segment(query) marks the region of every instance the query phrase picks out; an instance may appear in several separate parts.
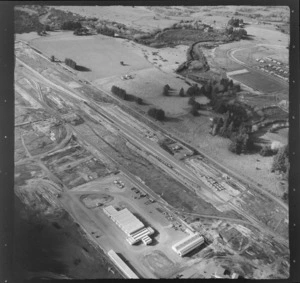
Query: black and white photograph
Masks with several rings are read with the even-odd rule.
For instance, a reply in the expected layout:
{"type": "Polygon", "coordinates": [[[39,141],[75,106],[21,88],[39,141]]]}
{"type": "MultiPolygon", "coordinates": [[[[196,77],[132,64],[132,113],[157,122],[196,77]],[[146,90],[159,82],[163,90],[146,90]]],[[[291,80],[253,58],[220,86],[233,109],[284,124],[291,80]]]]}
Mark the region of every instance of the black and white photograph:
{"type": "Polygon", "coordinates": [[[290,278],[289,196],[290,156],[289,152],[290,66],[290,8],[286,6],[220,5],[200,6],[124,5],[85,5],[61,1],[61,5],[44,2],[14,6],[14,217],[13,259],[16,279],[217,279],[286,279],[290,278]]]}

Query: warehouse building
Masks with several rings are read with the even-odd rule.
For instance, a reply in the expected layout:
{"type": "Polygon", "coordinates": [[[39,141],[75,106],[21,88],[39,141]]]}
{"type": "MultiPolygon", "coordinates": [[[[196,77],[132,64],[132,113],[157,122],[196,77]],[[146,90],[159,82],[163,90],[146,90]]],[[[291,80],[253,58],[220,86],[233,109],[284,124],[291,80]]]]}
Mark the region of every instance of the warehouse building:
{"type": "Polygon", "coordinates": [[[197,233],[193,234],[192,234],[172,246],[172,248],[176,253],[182,257],[191,251],[198,247],[204,243],[204,238],[197,233]]]}
{"type": "Polygon", "coordinates": [[[109,206],[103,209],[104,213],[108,215],[125,233],[129,236],[135,232],[139,231],[140,229],[144,228],[144,224],[139,220],[126,208],[119,211],[117,210],[112,206],[109,206]]]}
{"type": "Polygon", "coordinates": [[[116,265],[125,275],[127,278],[132,279],[139,279],[139,278],[128,266],[113,250],[110,250],[108,253],[108,254],[110,258],[116,265]]]}
{"type": "Polygon", "coordinates": [[[104,213],[110,217],[123,231],[129,238],[126,239],[129,244],[132,245],[141,241],[146,245],[149,245],[152,241],[152,239],[148,236],[154,233],[154,230],[150,227],[145,227],[143,223],[139,220],[126,208],[119,211],[114,208],[114,207],[110,205],[110,206],[103,208],[104,213]]]}

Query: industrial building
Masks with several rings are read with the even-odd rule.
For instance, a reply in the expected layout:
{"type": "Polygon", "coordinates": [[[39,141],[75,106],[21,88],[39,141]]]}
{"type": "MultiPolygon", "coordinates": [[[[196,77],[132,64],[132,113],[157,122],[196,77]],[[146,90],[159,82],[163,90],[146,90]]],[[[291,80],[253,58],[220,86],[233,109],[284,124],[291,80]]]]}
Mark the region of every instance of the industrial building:
{"type": "Polygon", "coordinates": [[[119,211],[114,208],[114,207],[110,205],[110,206],[103,208],[104,213],[110,217],[126,234],[130,238],[127,238],[127,242],[131,245],[132,245],[140,241],[141,241],[146,245],[150,244],[153,240],[148,236],[154,233],[154,230],[150,227],[145,228],[144,224],[139,220],[126,208],[119,211]]]}
{"type": "Polygon", "coordinates": [[[126,276],[127,278],[132,279],[139,279],[139,278],[128,266],[113,250],[110,250],[108,253],[108,255],[110,258],[116,265],[126,276]]]}
{"type": "Polygon", "coordinates": [[[176,253],[182,257],[191,251],[198,247],[204,243],[204,238],[197,233],[193,234],[192,234],[172,246],[172,248],[176,253]]]}
{"type": "Polygon", "coordinates": [[[117,210],[112,206],[109,206],[103,209],[104,213],[108,215],[129,237],[132,233],[136,232],[141,229],[144,228],[144,224],[139,220],[126,208],[119,211],[117,210]]]}

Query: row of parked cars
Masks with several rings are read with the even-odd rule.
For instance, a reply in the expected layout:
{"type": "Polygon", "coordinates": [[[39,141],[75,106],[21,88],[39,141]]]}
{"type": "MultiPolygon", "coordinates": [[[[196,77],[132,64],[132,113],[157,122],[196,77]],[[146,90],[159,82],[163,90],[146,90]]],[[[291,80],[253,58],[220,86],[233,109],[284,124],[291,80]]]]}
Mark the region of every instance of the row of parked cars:
{"type": "Polygon", "coordinates": [[[269,57],[267,57],[263,59],[256,59],[256,60],[259,64],[258,68],[263,71],[270,74],[277,76],[287,81],[288,81],[289,73],[288,66],[279,61],[276,60],[269,57]]]}

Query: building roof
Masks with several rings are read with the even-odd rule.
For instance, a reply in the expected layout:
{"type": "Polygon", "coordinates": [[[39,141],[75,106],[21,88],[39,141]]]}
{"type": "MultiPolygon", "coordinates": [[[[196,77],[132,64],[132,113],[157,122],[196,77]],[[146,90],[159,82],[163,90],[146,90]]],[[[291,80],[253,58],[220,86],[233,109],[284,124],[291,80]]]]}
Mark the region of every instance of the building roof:
{"type": "Polygon", "coordinates": [[[203,243],[204,242],[204,238],[197,233],[195,234],[189,235],[189,236],[180,241],[174,245],[173,246],[172,248],[177,252],[183,253],[189,250],[190,250],[191,247],[199,245],[203,243]]]}
{"type": "Polygon", "coordinates": [[[139,220],[126,208],[119,211],[117,211],[113,206],[109,206],[105,208],[104,209],[113,219],[122,229],[125,233],[130,234],[144,227],[144,224],[139,220]]]}

